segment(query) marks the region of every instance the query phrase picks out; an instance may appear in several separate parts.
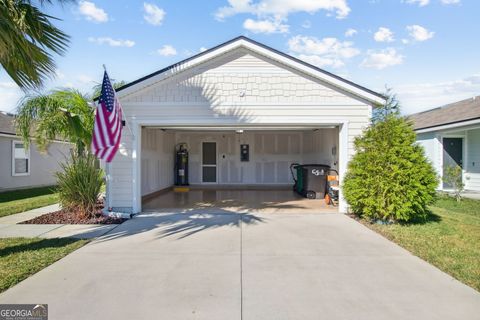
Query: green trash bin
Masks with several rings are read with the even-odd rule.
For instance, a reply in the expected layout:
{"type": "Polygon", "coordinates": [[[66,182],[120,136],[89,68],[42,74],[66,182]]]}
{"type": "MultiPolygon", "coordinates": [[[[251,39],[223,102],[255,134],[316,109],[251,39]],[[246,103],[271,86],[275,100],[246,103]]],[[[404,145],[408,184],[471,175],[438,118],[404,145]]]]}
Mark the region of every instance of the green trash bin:
{"type": "Polygon", "coordinates": [[[293,187],[294,191],[301,195],[310,199],[323,199],[327,191],[327,174],[330,169],[330,166],[321,164],[307,164],[301,165],[297,163],[293,163],[290,167],[291,173],[295,183],[293,187]]]}

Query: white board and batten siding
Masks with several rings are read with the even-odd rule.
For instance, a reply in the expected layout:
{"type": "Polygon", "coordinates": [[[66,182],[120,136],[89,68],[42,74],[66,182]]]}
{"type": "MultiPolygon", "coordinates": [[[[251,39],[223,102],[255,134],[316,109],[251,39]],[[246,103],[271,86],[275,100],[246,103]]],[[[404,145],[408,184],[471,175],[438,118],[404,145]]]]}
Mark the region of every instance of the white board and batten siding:
{"type": "MultiPolygon", "coordinates": [[[[198,126],[247,127],[292,126],[299,127],[306,126],[345,125],[343,133],[348,137],[346,145],[347,159],[353,155],[353,141],[369,123],[371,112],[371,103],[323,82],[318,79],[244,48],[240,48],[170,76],[148,86],[120,97],[126,118],[131,128],[137,135],[141,135],[140,126],[198,126]]],[[[132,210],[134,196],[132,186],[135,159],[134,144],[129,130],[124,128],[120,151],[111,164],[111,182],[110,205],[119,209],[132,210]]],[[[144,142],[143,137],[139,140],[144,142]]]]}
{"type": "Polygon", "coordinates": [[[465,186],[466,190],[473,190],[480,191],[480,129],[476,129],[472,130],[467,130],[467,138],[466,142],[467,148],[466,152],[467,154],[465,186]]]}
{"type": "MultiPolygon", "coordinates": [[[[454,132],[450,131],[434,130],[417,134],[417,142],[424,148],[426,156],[432,163],[439,177],[441,178],[443,173],[443,137],[458,137],[463,138],[464,142],[463,146],[464,176],[465,189],[467,190],[480,191],[480,129],[467,129],[457,128],[454,132]]],[[[440,181],[438,189],[442,190],[444,184],[440,181]]]]}
{"type": "MultiPolygon", "coordinates": [[[[176,143],[187,143],[189,152],[189,184],[202,184],[202,142],[215,142],[217,151],[217,180],[219,184],[228,185],[258,185],[262,184],[275,185],[291,185],[293,181],[289,168],[292,163],[319,163],[329,165],[335,169],[338,162],[338,154],[332,154],[332,148],[338,146],[338,128],[301,131],[247,131],[239,135],[233,131],[206,132],[198,131],[183,131],[173,132],[176,143]],[[249,161],[240,161],[240,144],[248,144],[250,148],[250,154],[249,161]]],[[[156,184],[159,171],[163,171],[160,175],[168,175],[173,178],[173,164],[151,169],[148,165],[144,166],[145,151],[142,144],[142,196],[162,188],[152,190],[151,186],[156,184]]],[[[143,129],[142,134],[152,135],[151,131],[162,131],[158,129],[143,129]]],[[[169,151],[170,159],[172,159],[173,147],[169,151]]],[[[161,187],[171,186],[173,182],[169,180],[170,184],[161,187]]]]}

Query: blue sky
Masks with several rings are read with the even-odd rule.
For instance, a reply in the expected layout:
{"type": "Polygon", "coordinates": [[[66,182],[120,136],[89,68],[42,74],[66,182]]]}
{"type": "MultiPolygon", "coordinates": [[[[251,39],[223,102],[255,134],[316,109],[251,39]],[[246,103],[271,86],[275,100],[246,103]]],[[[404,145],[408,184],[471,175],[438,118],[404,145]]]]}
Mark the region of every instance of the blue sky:
{"type": "MultiPolygon", "coordinates": [[[[284,52],[291,54],[373,90],[384,91],[385,85],[393,88],[402,103],[404,113],[409,114],[480,94],[480,44],[478,40],[480,1],[470,0],[252,0],[169,1],[165,0],[132,1],[120,0],[114,1],[85,0],[63,6],[46,6],[44,10],[61,20],[55,24],[71,36],[71,44],[65,56],[56,58],[58,69],[56,78],[47,83],[46,89],[71,85],[88,93],[102,78],[102,65],[106,63],[111,79],[131,81],[197,53],[204,48],[209,48],[240,35],[244,35],[284,52]]],[[[4,72],[0,70],[0,110],[14,111],[17,99],[23,95],[4,72]]]]}

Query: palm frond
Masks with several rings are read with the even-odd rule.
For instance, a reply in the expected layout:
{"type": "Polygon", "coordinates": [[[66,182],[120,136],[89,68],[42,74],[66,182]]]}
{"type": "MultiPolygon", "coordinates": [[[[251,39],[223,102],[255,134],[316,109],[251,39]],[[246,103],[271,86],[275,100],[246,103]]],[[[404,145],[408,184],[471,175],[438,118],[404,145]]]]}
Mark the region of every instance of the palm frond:
{"type": "Polygon", "coordinates": [[[13,80],[23,89],[29,89],[41,87],[45,79],[53,75],[56,67],[52,56],[52,52],[60,55],[64,54],[69,42],[69,36],[52,24],[51,20],[59,20],[42,12],[28,0],[0,0],[0,63],[13,80]]]}
{"type": "Polygon", "coordinates": [[[70,89],[58,89],[45,94],[38,93],[26,95],[21,101],[18,107],[16,121],[17,131],[27,145],[31,137],[33,137],[40,150],[45,151],[52,140],[59,139],[64,139],[73,143],[77,146],[77,150],[83,150],[90,145],[92,136],[94,117],[94,110],[88,103],[87,97],[76,90],[70,89]]]}

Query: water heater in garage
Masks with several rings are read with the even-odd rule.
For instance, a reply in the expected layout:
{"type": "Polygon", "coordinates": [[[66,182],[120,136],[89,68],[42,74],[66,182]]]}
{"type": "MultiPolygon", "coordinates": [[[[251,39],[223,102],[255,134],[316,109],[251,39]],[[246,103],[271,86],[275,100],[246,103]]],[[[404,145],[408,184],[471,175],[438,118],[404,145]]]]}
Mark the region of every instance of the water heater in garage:
{"type": "Polygon", "coordinates": [[[189,185],[188,178],[188,149],[186,143],[181,143],[176,145],[175,152],[175,185],[180,186],[184,186],[189,185]]]}

